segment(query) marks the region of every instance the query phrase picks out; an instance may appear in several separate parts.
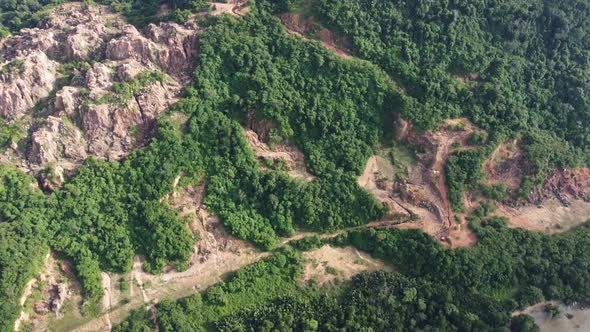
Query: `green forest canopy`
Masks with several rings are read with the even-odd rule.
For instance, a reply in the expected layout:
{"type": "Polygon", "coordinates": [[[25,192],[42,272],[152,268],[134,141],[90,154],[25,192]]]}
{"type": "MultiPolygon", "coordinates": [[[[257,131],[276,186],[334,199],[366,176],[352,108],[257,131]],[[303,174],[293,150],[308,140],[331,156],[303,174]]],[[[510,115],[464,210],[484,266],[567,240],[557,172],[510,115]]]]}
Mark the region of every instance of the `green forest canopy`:
{"type": "Polygon", "coordinates": [[[584,0],[488,1],[414,1],[314,0],[315,8],[322,22],[350,38],[357,55],[378,64],[419,101],[420,109],[406,109],[403,115],[424,128],[430,128],[446,118],[466,116],[500,140],[510,136],[523,136],[528,143],[536,146],[542,153],[529,152],[529,156],[541,172],[546,167],[573,166],[581,162],[588,164],[590,140],[590,97],[587,79],[590,73],[590,4],[584,0]],[[455,77],[475,73],[477,82],[473,85],[461,84],[455,77]]]}
{"type": "MultiPolygon", "coordinates": [[[[61,189],[47,198],[31,186],[34,180],[12,169],[0,167],[0,305],[0,330],[11,326],[19,312],[18,299],[27,280],[37,271],[49,246],[73,260],[89,303],[86,310],[91,314],[101,298],[100,271],[129,272],[134,254],[145,255],[147,271],[158,272],[169,262],[182,269],[195,241],[182,219],[159,199],[172,190],[173,178],[184,173],[192,182],[207,181],[206,203],[231,233],[268,251],[276,247],[279,237],[292,235],[296,228],[327,231],[363,225],[382,216],[384,209],[355,182],[374,146],[391,138],[390,122],[397,111],[426,130],[448,117],[467,116],[490,133],[496,143],[510,135],[523,138],[529,156],[540,172],[556,165],[573,165],[588,161],[588,67],[588,4],[574,1],[500,2],[423,2],[318,0],[314,3],[323,23],[350,37],[357,55],[372,62],[340,59],[318,44],[287,36],[278,20],[266,12],[281,10],[271,2],[260,0],[247,18],[214,18],[202,36],[198,71],[186,97],[172,111],[187,114],[188,121],[180,125],[163,118],[152,144],[119,164],[90,160],[61,189]],[[280,171],[261,171],[244,137],[242,127],[250,116],[274,124],[273,138],[295,144],[306,154],[306,164],[317,180],[309,183],[293,180],[280,171]],[[466,86],[451,76],[477,72],[479,84],[466,86]]],[[[383,273],[360,276],[333,294],[293,292],[299,264],[297,253],[277,254],[279,262],[257,265],[238,274],[236,283],[213,287],[202,301],[199,296],[176,303],[164,302],[160,307],[162,330],[188,330],[213,324],[220,329],[280,323],[308,328],[369,325],[384,329],[394,321],[406,327],[475,328],[483,330],[508,324],[510,310],[547,298],[588,303],[588,226],[556,238],[518,230],[508,230],[499,219],[475,226],[480,241],[473,250],[447,251],[423,233],[395,231],[352,233],[342,240],[392,262],[403,275],[383,273]],[[254,293],[261,307],[255,312],[241,304],[252,303],[254,293]],[[395,318],[392,322],[374,321],[385,312],[395,318]],[[300,315],[287,317],[284,308],[296,308],[300,315]],[[418,320],[409,318],[410,311],[424,313],[418,320]],[[334,315],[320,318],[319,307],[334,315]],[[387,299],[374,293],[387,287],[387,299]],[[435,279],[442,273],[454,284],[435,279]],[[261,292],[244,292],[250,284],[261,292]],[[186,327],[174,327],[174,321],[186,322],[186,327]]],[[[34,25],[50,2],[0,0],[0,22],[7,32],[34,25]]],[[[477,179],[478,155],[456,155],[451,165],[457,192],[477,179]]],[[[152,20],[159,1],[148,2],[143,13],[138,1],[109,1],[112,6],[139,24],[152,20]]],[[[150,325],[139,312],[122,327],[150,325]]],[[[192,1],[185,6],[176,2],[177,8],[195,8],[192,1]]]]}

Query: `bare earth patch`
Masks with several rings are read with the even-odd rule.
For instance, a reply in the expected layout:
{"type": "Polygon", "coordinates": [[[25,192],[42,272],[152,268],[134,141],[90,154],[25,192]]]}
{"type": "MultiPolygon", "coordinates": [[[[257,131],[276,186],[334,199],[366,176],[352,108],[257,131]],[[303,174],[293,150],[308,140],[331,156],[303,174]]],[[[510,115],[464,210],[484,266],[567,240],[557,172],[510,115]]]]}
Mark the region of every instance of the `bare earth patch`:
{"type": "Polygon", "coordinates": [[[190,217],[190,228],[194,233],[199,235],[200,239],[195,245],[193,254],[188,263],[189,267],[184,271],[177,271],[172,267],[165,268],[163,273],[155,275],[144,272],[141,258],[136,256],[131,273],[127,275],[120,275],[109,273],[103,273],[103,286],[105,290],[105,296],[104,300],[105,310],[101,316],[89,322],[82,319],[68,331],[109,331],[111,326],[116,325],[126,318],[129,311],[146,305],[150,306],[157,303],[163,299],[178,299],[206,289],[222,280],[227,274],[268,256],[268,253],[259,252],[252,245],[228,235],[224,230],[218,218],[207,211],[206,207],[202,205],[205,187],[204,183],[177,188],[181,175],[175,181],[175,192],[166,195],[163,199],[179,211],[180,216],[190,217]],[[120,289],[121,280],[127,280],[129,287],[125,290],[120,289]]]}
{"type": "Polygon", "coordinates": [[[587,332],[590,325],[590,309],[586,308],[582,308],[575,306],[567,306],[559,302],[553,301],[536,304],[521,311],[514,312],[512,316],[516,316],[520,314],[527,314],[533,317],[536,323],[540,327],[540,331],[547,332],[587,332]],[[544,308],[548,303],[559,307],[563,314],[558,317],[551,317],[545,312],[544,308]]]}
{"type": "Polygon", "coordinates": [[[562,205],[557,199],[553,198],[545,202],[539,206],[527,206],[514,208],[499,204],[498,210],[496,215],[508,218],[510,227],[521,228],[534,231],[540,231],[548,234],[552,234],[564,232],[590,220],[590,202],[586,202],[582,200],[572,200],[569,207],[562,205]]]}
{"type": "Polygon", "coordinates": [[[235,5],[236,4],[232,3],[213,2],[209,3],[213,8],[214,8],[210,15],[216,16],[220,15],[225,14],[235,15],[233,11],[235,5]]]}
{"type": "Polygon", "coordinates": [[[316,282],[320,285],[337,280],[348,280],[357,274],[368,271],[383,270],[392,271],[393,269],[389,266],[385,265],[382,261],[373,259],[367,253],[362,253],[352,247],[338,248],[327,245],[317,249],[303,254],[306,261],[304,268],[304,273],[301,280],[306,283],[312,282],[316,282]]]}
{"type": "MultiPolygon", "coordinates": [[[[483,198],[471,192],[465,193],[465,213],[454,213],[451,208],[446,185],[445,168],[448,158],[454,151],[475,149],[479,147],[467,145],[468,139],[472,133],[482,131],[465,119],[452,119],[445,122],[438,131],[417,134],[404,120],[397,120],[397,139],[419,148],[423,151],[417,154],[418,162],[409,167],[406,175],[399,176],[399,171],[392,166],[390,160],[379,155],[373,156],[368,160],[365,171],[358,179],[359,185],[388,207],[390,212],[383,220],[370,223],[368,227],[396,227],[404,229],[420,229],[450,248],[467,247],[477,243],[477,236],[469,229],[466,217],[481,204],[483,198]]],[[[497,203],[497,210],[494,215],[508,218],[510,226],[552,234],[566,231],[590,219],[590,169],[586,168],[576,169],[556,169],[541,186],[536,187],[527,199],[497,203]]],[[[521,185],[523,177],[530,174],[530,166],[516,139],[499,145],[489,158],[484,162],[483,169],[486,184],[505,184],[510,192],[515,192],[521,185]]]]}
{"type": "MultiPolygon", "coordinates": [[[[507,218],[511,227],[543,232],[549,234],[564,232],[590,220],[590,168],[578,168],[574,169],[556,169],[541,185],[534,187],[526,199],[512,199],[496,204],[497,210],[494,215],[507,218]]],[[[504,184],[510,192],[514,193],[519,189],[525,176],[531,175],[533,170],[517,140],[513,140],[499,145],[488,159],[484,162],[483,171],[486,178],[486,183],[491,185],[504,184]]],[[[481,200],[466,195],[467,211],[479,206],[481,200]]]]}
{"type": "Polygon", "coordinates": [[[304,154],[296,148],[292,146],[283,145],[279,144],[275,144],[272,148],[267,144],[261,141],[258,134],[252,130],[248,129],[245,133],[248,142],[251,148],[259,160],[276,162],[281,160],[286,163],[286,171],[288,175],[294,178],[299,178],[309,182],[314,180],[315,177],[307,172],[304,159],[304,154]]]}
{"type": "Polygon", "coordinates": [[[364,172],[357,180],[359,185],[370,193],[380,202],[384,204],[388,207],[389,213],[385,216],[384,221],[392,222],[407,218],[415,212],[397,197],[395,197],[393,189],[395,172],[393,167],[388,160],[381,156],[371,156],[368,161],[364,172]]]}
{"type": "Polygon", "coordinates": [[[20,303],[23,307],[20,318],[15,323],[15,330],[21,330],[25,326],[33,331],[44,331],[51,330],[52,323],[56,320],[66,316],[77,315],[81,316],[78,310],[72,310],[71,306],[67,306],[68,303],[81,303],[80,289],[79,284],[73,272],[72,264],[68,261],[59,262],[55,257],[53,253],[47,253],[45,264],[37,276],[29,282],[21,299],[20,303]]]}
{"type": "Polygon", "coordinates": [[[491,185],[500,184],[504,184],[511,191],[516,191],[520,186],[524,176],[528,174],[527,170],[531,170],[531,166],[526,161],[523,150],[521,149],[517,140],[514,140],[510,142],[501,144],[496,148],[492,154],[484,163],[483,171],[485,175],[487,183],[491,185]]]}
{"type": "Polygon", "coordinates": [[[466,227],[457,224],[448,197],[445,175],[445,165],[450,154],[457,150],[473,149],[477,147],[467,145],[467,141],[470,135],[476,131],[481,131],[465,119],[453,119],[445,122],[437,132],[418,133],[407,129],[409,126],[403,121],[398,121],[398,127],[404,126],[403,135],[398,135],[398,139],[422,148],[423,152],[416,154],[419,162],[408,167],[407,173],[402,176],[396,176],[389,160],[378,156],[371,157],[362,176],[358,178],[359,185],[374,195],[376,199],[389,207],[390,213],[386,219],[396,217],[397,221],[380,221],[368,225],[375,227],[395,226],[406,229],[421,229],[449,247],[462,247],[474,244],[476,239],[474,234],[466,227]]]}
{"type": "Polygon", "coordinates": [[[452,75],[452,78],[453,77],[461,83],[469,87],[474,87],[481,85],[481,77],[479,73],[465,73],[467,74],[457,75],[452,75]]]}
{"type": "Polygon", "coordinates": [[[237,16],[242,16],[246,15],[249,11],[247,7],[245,7],[249,0],[231,0],[226,3],[222,2],[208,2],[209,5],[212,6],[213,10],[210,15],[217,16],[224,14],[227,14],[237,16]]]}
{"type": "Polygon", "coordinates": [[[312,35],[320,41],[325,48],[333,52],[338,56],[347,59],[351,59],[352,57],[349,50],[352,48],[352,44],[348,38],[341,36],[328,29],[320,27],[312,16],[308,16],[303,13],[286,13],[278,15],[288,33],[294,35],[304,38],[305,40],[309,40],[308,35],[312,35]]]}

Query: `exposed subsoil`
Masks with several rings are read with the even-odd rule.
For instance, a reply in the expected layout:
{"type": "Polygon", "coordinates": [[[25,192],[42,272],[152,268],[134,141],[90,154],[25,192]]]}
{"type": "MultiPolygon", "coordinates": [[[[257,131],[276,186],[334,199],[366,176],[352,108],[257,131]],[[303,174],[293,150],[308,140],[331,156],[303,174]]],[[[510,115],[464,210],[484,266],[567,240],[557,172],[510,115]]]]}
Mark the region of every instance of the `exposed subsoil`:
{"type": "Polygon", "coordinates": [[[319,26],[313,16],[309,16],[303,13],[287,13],[278,15],[288,33],[294,35],[304,38],[305,40],[309,40],[308,36],[313,36],[319,40],[323,45],[326,48],[330,50],[340,57],[347,59],[351,59],[352,57],[349,50],[352,49],[352,44],[348,38],[341,36],[330,30],[319,26]]]}
{"type": "Polygon", "coordinates": [[[521,149],[517,140],[512,140],[511,142],[500,144],[484,164],[484,173],[486,176],[486,182],[491,185],[500,184],[504,184],[507,188],[509,190],[513,192],[520,188],[524,176],[529,174],[532,167],[526,160],[523,150],[521,149]]]}
{"type": "Polygon", "coordinates": [[[224,14],[228,14],[236,16],[242,16],[246,15],[249,11],[246,6],[249,0],[231,0],[226,3],[224,2],[207,2],[213,9],[210,15],[216,16],[224,14]]]}
{"type": "MultiPolygon", "coordinates": [[[[397,139],[421,148],[423,152],[417,154],[419,162],[410,169],[407,178],[399,178],[395,182],[393,173],[384,178],[383,174],[391,171],[390,167],[377,167],[379,158],[375,156],[368,161],[364,174],[359,178],[359,184],[374,195],[381,202],[387,205],[394,216],[399,218],[395,221],[381,221],[379,226],[385,226],[390,225],[402,228],[419,228],[451,247],[467,246],[475,243],[475,237],[467,227],[458,227],[448,197],[445,175],[445,165],[450,154],[457,149],[472,149],[477,147],[469,146],[465,143],[470,135],[477,130],[467,119],[456,119],[445,122],[437,132],[420,133],[410,130],[411,126],[404,121],[398,119],[397,124],[397,139]]],[[[388,162],[382,158],[382,164],[388,162]]]]}
{"type": "Polygon", "coordinates": [[[268,161],[274,162],[281,161],[286,163],[286,171],[288,175],[294,178],[299,178],[309,182],[314,180],[315,177],[308,172],[305,165],[304,154],[293,146],[279,144],[275,144],[271,147],[266,143],[260,140],[259,136],[254,130],[247,129],[245,131],[245,135],[250,146],[256,156],[261,162],[268,161]]]}
{"type": "Polygon", "coordinates": [[[373,259],[367,254],[359,251],[352,247],[337,248],[327,245],[317,249],[303,254],[305,261],[304,268],[304,272],[301,279],[304,283],[314,283],[320,285],[335,281],[348,280],[358,273],[369,271],[384,270],[392,270],[389,266],[385,265],[382,261],[373,259]]]}

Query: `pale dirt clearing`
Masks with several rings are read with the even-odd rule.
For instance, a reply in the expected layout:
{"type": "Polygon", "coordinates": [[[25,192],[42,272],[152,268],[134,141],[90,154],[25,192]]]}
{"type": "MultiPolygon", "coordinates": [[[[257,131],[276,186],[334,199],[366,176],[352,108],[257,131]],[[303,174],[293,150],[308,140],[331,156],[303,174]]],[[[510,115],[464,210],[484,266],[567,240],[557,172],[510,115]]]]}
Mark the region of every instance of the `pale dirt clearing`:
{"type": "MultiPolygon", "coordinates": [[[[255,251],[252,247],[241,242],[228,237],[225,247],[220,246],[222,242],[213,235],[218,244],[214,249],[200,242],[195,246],[195,252],[189,263],[190,267],[185,271],[180,272],[172,271],[156,275],[143,272],[141,260],[137,259],[131,275],[132,280],[129,290],[121,295],[126,300],[112,305],[112,310],[105,313],[96,319],[73,330],[74,331],[109,331],[109,324],[116,325],[125,319],[130,310],[157,303],[163,299],[178,299],[204,290],[220,281],[229,273],[251,264],[268,255],[268,254],[255,251]]],[[[112,280],[117,279],[121,276],[112,275],[112,280]]]]}
{"type": "Polygon", "coordinates": [[[213,10],[210,15],[217,16],[224,14],[236,15],[233,11],[234,7],[236,6],[235,3],[231,3],[213,2],[208,3],[213,7],[213,10]]]}
{"type": "Polygon", "coordinates": [[[337,280],[349,280],[355,275],[363,272],[381,270],[393,271],[393,268],[380,261],[372,258],[367,254],[359,251],[352,247],[346,247],[342,248],[326,245],[320,248],[302,254],[305,260],[304,267],[304,272],[301,280],[305,283],[314,282],[320,285],[337,280]]]}
{"type": "MultiPolygon", "coordinates": [[[[410,163],[406,170],[396,170],[388,159],[377,155],[370,158],[363,174],[358,179],[358,183],[378,200],[383,203],[389,208],[390,212],[386,219],[395,218],[389,225],[407,229],[421,229],[448,247],[452,248],[469,246],[475,243],[476,237],[466,226],[458,225],[455,219],[455,215],[451,208],[446,187],[445,168],[449,155],[455,151],[473,149],[477,147],[467,145],[467,140],[472,133],[480,130],[470,123],[466,118],[447,120],[437,132],[419,133],[409,130],[409,125],[404,121],[397,120],[398,140],[402,140],[413,146],[422,148],[422,152],[416,154],[417,163],[410,163]]],[[[370,224],[380,223],[380,228],[385,226],[382,221],[370,224]]]]}
{"type": "Polygon", "coordinates": [[[514,208],[499,204],[498,209],[494,215],[508,218],[510,227],[521,228],[534,231],[539,231],[548,234],[552,234],[564,232],[590,220],[590,202],[586,202],[582,200],[572,200],[569,207],[563,206],[559,200],[554,198],[549,200],[538,206],[527,206],[514,208]]]}
{"type": "Polygon", "coordinates": [[[416,213],[410,207],[403,203],[399,197],[395,197],[393,193],[394,179],[395,171],[390,161],[380,155],[376,155],[369,158],[365,169],[363,173],[357,180],[359,186],[363,188],[374,196],[380,202],[386,205],[389,211],[388,215],[384,217],[384,221],[389,220],[396,220],[405,219],[416,213]]]}
{"type": "Polygon", "coordinates": [[[481,75],[478,73],[464,73],[466,74],[459,75],[455,75],[451,74],[452,78],[453,77],[461,83],[469,87],[476,87],[481,85],[481,75]]]}
{"type": "Polygon", "coordinates": [[[227,3],[221,2],[207,2],[213,9],[210,15],[216,16],[224,14],[228,14],[236,16],[242,16],[246,15],[249,11],[247,7],[245,7],[249,0],[231,0],[227,3]]]}
{"type": "Polygon", "coordinates": [[[524,310],[513,313],[513,317],[520,314],[527,314],[533,317],[541,332],[586,332],[590,331],[590,308],[583,308],[575,306],[567,306],[559,302],[552,301],[550,302],[544,302],[529,307],[524,310]],[[544,308],[546,304],[553,304],[561,309],[562,315],[558,317],[551,317],[545,312],[544,308]]]}
{"type": "Polygon", "coordinates": [[[106,319],[107,325],[109,330],[112,329],[112,324],[110,320],[110,316],[109,313],[112,308],[112,303],[111,278],[109,274],[105,272],[101,273],[103,292],[104,290],[103,305],[103,310],[106,311],[106,319]]]}
{"type": "Polygon", "coordinates": [[[80,288],[71,268],[71,263],[67,261],[59,262],[55,257],[54,253],[48,252],[45,259],[45,264],[37,276],[30,281],[21,300],[21,304],[23,307],[20,318],[15,323],[15,330],[21,330],[23,326],[32,331],[47,331],[50,323],[56,319],[64,315],[64,307],[67,302],[75,302],[79,301],[80,288]]]}
{"type": "MultiPolygon", "coordinates": [[[[179,188],[182,177],[180,174],[173,182],[174,192],[167,195],[162,199],[176,209],[181,217],[189,218],[189,226],[194,233],[199,235],[200,240],[195,244],[193,254],[188,263],[189,268],[184,271],[177,271],[172,267],[166,267],[161,274],[155,275],[147,273],[143,270],[143,264],[140,257],[136,256],[130,276],[109,275],[111,280],[118,280],[123,277],[130,280],[129,289],[123,292],[119,291],[116,298],[112,297],[110,303],[111,310],[104,313],[99,317],[72,330],[75,331],[108,331],[111,324],[116,325],[125,319],[130,310],[157,303],[163,299],[178,299],[205,290],[222,280],[227,274],[253,263],[269,255],[255,249],[252,245],[228,235],[223,228],[218,218],[210,213],[202,203],[205,192],[206,182],[202,181],[195,185],[189,185],[179,188]]],[[[119,288],[111,285],[111,289],[119,288]]]]}

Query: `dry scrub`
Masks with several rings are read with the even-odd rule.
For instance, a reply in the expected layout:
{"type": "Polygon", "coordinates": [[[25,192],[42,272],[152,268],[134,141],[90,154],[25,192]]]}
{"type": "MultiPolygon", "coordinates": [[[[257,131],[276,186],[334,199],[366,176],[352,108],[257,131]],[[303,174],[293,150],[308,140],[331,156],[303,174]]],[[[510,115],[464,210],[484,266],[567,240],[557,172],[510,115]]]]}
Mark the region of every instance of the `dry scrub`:
{"type": "Polygon", "coordinates": [[[312,282],[320,285],[337,280],[348,280],[358,273],[369,271],[382,270],[393,270],[389,266],[385,265],[382,261],[373,259],[366,253],[362,253],[352,247],[338,248],[327,245],[317,249],[303,254],[306,261],[302,278],[303,282],[308,283],[312,282]]]}

